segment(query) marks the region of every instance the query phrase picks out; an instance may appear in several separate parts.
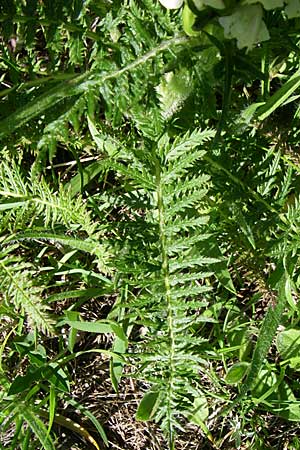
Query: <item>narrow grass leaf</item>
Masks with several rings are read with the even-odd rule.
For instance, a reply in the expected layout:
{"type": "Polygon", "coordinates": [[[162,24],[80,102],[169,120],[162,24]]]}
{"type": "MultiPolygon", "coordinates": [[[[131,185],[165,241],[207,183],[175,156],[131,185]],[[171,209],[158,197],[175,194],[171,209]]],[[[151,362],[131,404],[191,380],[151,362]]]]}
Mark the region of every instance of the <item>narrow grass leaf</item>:
{"type": "Polygon", "coordinates": [[[56,390],[53,384],[50,385],[49,398],[49,416],[48,429],[47,433],[49,437],[53,424],[55,415],[56,405],[56,390]]]}
{"type": "MultiPolygon", "coordinates": [[[[102,450],[101,449],[97,442],[85,428],[76,422],[60,414],[55,414],[54,421],[57,424],[69,429],[69,430],[78,434],[84,438],[98,450],[102,450]]],[[[40,415],[39,416],[47,418],[48,413],[47,412],[40,409],[36,410],[36,414],[40,415]]],[[[48,448],[45,448],[45,450],[48,450],[48,448]]],[[[53,449],[50,450],[55,450],[53,446],[53,449]]]]}
{"type": "Polygon", "coordinates": [[[105,432],[104,428],[94,415],[85,406],[73,399],[70,398],[66,400],[68,404],[72,405],[75,409],[79,411],[91,421],[95,427],[102,439],[104,443],[107,447],[109,446],[108,439],[105,432]]]}
{"type": "Polygon", "coordinates": [[[258,114],[258,120],[263,121],[278,108],[284,104],[290,96],[294,93],[296,89],[298,89],[300,85],[300,80],[299,69],[281,88],[276,91],[265,104],[259,108],[257,112],[258,114]]]}
{"type": "Polygon", "coordinates": [[[40,442],[44,450],[55,450],[54,444],[52,440],[48,435],[47,430],[44,424],[41,419],[37,416],[36,412],[32,410],[28,405],[22,404],[20,407],[20,412],[30,428],[34,434],[40,442]]]}
{"type": "Polygon", "coordinates": [[[120,325],[115,322],[107,320],[101,320],[93,322],[87,322],[75,321],[66,319],[63,322],[77,330],[93,333],[111,333],[116,334],[119,338],[125,342],[127,342],[127,338],[123,330],[120,325]]]}

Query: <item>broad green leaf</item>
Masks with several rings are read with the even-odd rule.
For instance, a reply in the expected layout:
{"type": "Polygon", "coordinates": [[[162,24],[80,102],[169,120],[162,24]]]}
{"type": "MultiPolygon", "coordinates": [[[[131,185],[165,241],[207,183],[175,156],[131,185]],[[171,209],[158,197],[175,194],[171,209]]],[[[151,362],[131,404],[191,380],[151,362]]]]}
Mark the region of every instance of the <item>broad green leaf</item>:
{"type": "Polygon", "coordinates": [[[247,372],[249,368],[250,364],[247,362],[239,362],[235,364],[228,370],[228,371],[225,378],[225,382],[228,384],[234,384],[238,383],[243,379],[247,372]]]}
{"type": "Polygon", "coordinates": [[[29,388],[32,384],[34,382],[40,379],[40,370],[30,373],[29,371],[26,375],[22,376],[17,376],[12,383],[9,390],[8,395],[14,395],[23,392],[29,388]]]}
{"type": "Polygon", "coordinates": [[[41,369],[41,379],[47,380],[59,390],[63,392],[70,392],[70,385],[68,376],[66,372],[58,363],[54,362],[50,362],[46,367],[41,369]]]}
{"type": "Polygon", "coordinates": [[[193,3],[197,10],[201,11],[207,7],[210,7],[216,9],[225,9],[225,4],[223,0],[192,0],[193,3]]]}
{"type": "Polygon", "coordinates": [[[293,297],[293,291],[294,285],[290,276],[287,276],[285,286],[285,293],[287,302],[292,310],[297,311],[298,309],[298,308],[293,297]]]}
{"type": "MultiPolygon", "coordinates": [[[[228,330],[227,337],[229,342],[231,346],[238,349],[238,355],[239,361],[247,361],[250,352],[252,347],[252,339],[250,338],[249,323],[246,321],[244,322],[243,318],[239,317],[238,320],[239,325],[231,330],[228,330]]],[[[239,314],[242,315],[241,311],[239,314]]]]}
{"type": "Polygon", "coordinates": [[[199,396],[195,397],[193,403],[192,411],[191,415],[188,416],[189,421],[194,424],[199,426],[202,427],[209,415],[209,410],[207,400],[205,395],[201,392],[201,394],[199,391],[199,396]]]}
{"type": "Polygon", "coordinates": [[[264,8],[264,9],[269,10],[281,7],[285,6],[284,5],[284,0],[247,0],[246,3],[249,4],[261,3],[264,8]]]}
{"type": "Polygon", "coordinates": [[[204,0],[192,0],[193,4],[196,8],[199,11],[203,11],[201,10],[205,9],[204,0]]]}
{"type": "Polygon", "coordinates": [[[38,367],[39,367],[45,364],[47,359],[46,351],[44,347],[39,344],[36,348],[37,349],[28,352],[28,357],[31,363],[32,364],[37,366],[38,367]]]}
{"type": "Polygon", "coordinates": [[[33,333],[28,333],[27,335],[23,336],[17,336],[14,340],[14,345],[19,354],[24,357],[29,351],[34,349],[35,343],[35,338],[33,333]]]}
{"type": "Polygon", "coordinates": [[[52,384],[58,389],[64,392],[69,392],[70,389],[68,377],[67,375],[58,363],[51,363],[42,365],[34,371],[31,365],[27,372],[24,376],[19,375],[15,378],[10,387],[8,395],[11,395],[19,393],[24,391],[30,388],[33,383],[43,380],[47,380],[52,384]]]}
{"type": "Polygon", "coordinates": [[[96,161],[83,168],[81,172],[76,175],[65,185],[66,191],[70,192],[72,198],[82,191],[84,187],[86,187],[105,167],[102,161],[96,161]]]}
{"type": "Polygon", "coordinates": [[[294,18],[300,17],[300,0],[286,0],[287,5],[285,9],[285,12],[287,16],[289,19],[294,18]]]}
{"type": "Polygon", "coordinates": [[[194,25],[196,20],[196,16],[191,10],[188,5],[189,4],[185,4],[182,14],[183,28],[183,29],[188,36],[195,36],[199,35],[199,31],[195,31],[193,28],[194,25]]]}
{"type": "Polygon", "coordinates": [[[290,360],[289,365],[294,369],[300,369],[300,330],[294,329],[291,329],[280,332],[277,336],[276,343],[277,349],[280,355],[283,360],[290,360]]]}
{"type": "Polygon", "coordinates": [[[89,130],[93,139],[97,146],[99,151],[105,152],[110,156],[114,155],[117,152],[118,148],[117,141],[112,139],[111,137],[105,134],[98,131],[94,122],[91,118],[90,116],[87,117],[88,121],[88,124],[89,130]]]}
{"type": "Polygon", "coordinates": [[[287,420],[300,422],[300,402],[296,397],[293,391],[287,382],[283,381],[279,386],[278,390],[279,404],[275,401],[273,405],[272,412],[281,417],[287,420]]]}
{"type": "Polygon", "coordinates": [[[149,420],[154,416],[159,399],[159,392],[154,390],[149,390],[151,391],[146,392],[139,405],[136,414],[136,419],[141,421],[145,421],[149,420]]]}
{"type": "Polygon", "coordinates": [[[255,403],[259,404],[263,404],[270,401],[275,398],[277,398],[278,387],[282,381],[283,377],[279,377],[277,373],[272,370],[262,369],[258,374],[252,385],[251,392],[254,399],[255,397],[255,403]]]}
{"type": "Polygon", "coordinates": [[[203,0],[204,5],[205,5],[212,8],[217,9],[225,9],[225,4],[223,0],[203,0]]]}
{"type": "Polygon", "coordinates": [[[220,17],[218,22],[223,26],[225,37],[229,39],[237,39],[237,45],[239,49],[246,47],[249,51],[253,48],[255,44],[268,40],[270,37],[268,30],[263,20],[263,8],[259,5],[247,5],[238,7],[232,15],[220,17]]]}
{"type": "Polygon", "coordinates": [[[291,421],[300,421],[300,403],[296,398],[290,386],[283,378],[284,372],[280,375],[279,375],[274,371],[263,369],[259,374],[255,383],[252,388],[251,393],[255,400],[255,402],[265,409],[271,411],[271,413],[291,421]]]}

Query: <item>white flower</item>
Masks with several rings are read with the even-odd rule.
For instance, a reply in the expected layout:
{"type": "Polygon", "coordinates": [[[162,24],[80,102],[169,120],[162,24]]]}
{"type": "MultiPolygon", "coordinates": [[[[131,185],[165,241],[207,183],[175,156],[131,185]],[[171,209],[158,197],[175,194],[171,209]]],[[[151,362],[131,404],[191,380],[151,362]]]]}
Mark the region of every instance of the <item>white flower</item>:
{"type": "Polygon", "coordinates": [[[177,9],[181,7],[183,3],[183,0],[159,0],[161,4],[165,7],[169,9],[177,9]]]}

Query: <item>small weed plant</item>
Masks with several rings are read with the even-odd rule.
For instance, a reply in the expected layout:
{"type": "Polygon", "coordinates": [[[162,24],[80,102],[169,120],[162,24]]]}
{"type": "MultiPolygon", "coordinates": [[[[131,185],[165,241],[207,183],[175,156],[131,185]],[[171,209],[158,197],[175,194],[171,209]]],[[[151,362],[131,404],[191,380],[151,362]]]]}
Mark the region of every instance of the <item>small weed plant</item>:
{"type": "Polygon", "coordinates": [[[300,316],[298,303],[300,227],[299,92],[300,9],[298,0],[135,1],[83,0],[54,1],[14,0],[0,4],[0,153],[0,449],[63,449],[65,435],[78,436],[81,448],[166,449],[196,448],[299,449],[297,434],[300,412],[298,373],[300,369],[300,316]],[[132,419],[138,427],[147,422],[154,424],[147,444],[131,446],[116,439],[108,418],[85,402],[85,384],[79,376],[88,360],[110,380],[111,394],[120,399],[123,383],[134,383],[138,400],[132,419]]]}

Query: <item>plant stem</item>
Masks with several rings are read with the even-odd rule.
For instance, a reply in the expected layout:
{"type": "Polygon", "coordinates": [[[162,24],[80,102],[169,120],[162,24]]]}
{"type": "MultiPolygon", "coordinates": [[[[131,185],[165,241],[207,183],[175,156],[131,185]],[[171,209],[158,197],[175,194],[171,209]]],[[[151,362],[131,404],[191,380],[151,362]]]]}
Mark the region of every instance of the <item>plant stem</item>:
{"type": "Polygon", "coordinates": [[[161,179],[161,170],[159,161],[157,159],[156,164],[156,172],[157,200],[159,224],[160,243],[162,258],[162,270],[164,282],[165,297],[167,312],[167,319],[169,338],[169,362],[168,385],[168,391],[167,395],[168,399],[168,412],[167,414],[169,423],[168,424],[169,450],[174,450],[174,436],[171,418],[173,414],[173,410],[171,405],[171,401],[175,388],[173,381],[176,372],[175,365],[175,339],[173,319],[172,299],[169,275],[169,259],[167,254],[166,245],[165,222],[164,213],[163,190],[161,179]]]}

